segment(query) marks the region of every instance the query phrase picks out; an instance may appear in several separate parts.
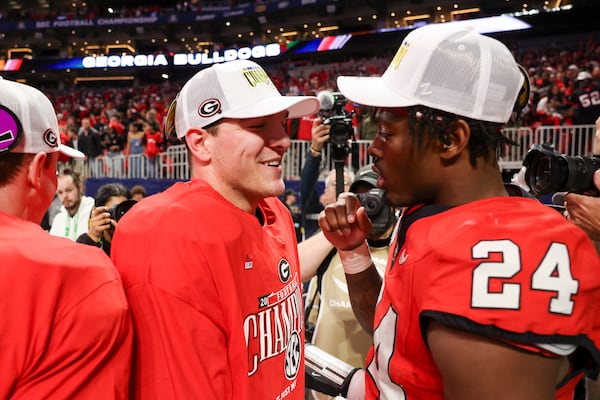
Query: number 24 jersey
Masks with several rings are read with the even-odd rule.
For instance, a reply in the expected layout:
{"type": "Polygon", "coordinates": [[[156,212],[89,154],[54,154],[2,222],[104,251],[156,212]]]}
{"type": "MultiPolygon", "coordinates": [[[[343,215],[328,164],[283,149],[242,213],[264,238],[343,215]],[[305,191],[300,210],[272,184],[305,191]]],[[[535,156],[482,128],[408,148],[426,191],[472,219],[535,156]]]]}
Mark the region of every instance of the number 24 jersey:
{"type": "MultiPolygon", "coordinates": [[[[496,338],[523,349],[540,349],[540,344],[581,347],[590,365],[597,366],[600,359],[600,262],[594,247],[583,231],[567,221],[558,213],[534,200],[515,197],[495,197],[444,210],[436,209],[432,206],[416,207],[405,212],[400,222],[375,316],[374,346],[367,358],[367,398],[384,398],[443,399],[443,382],[425,342],[427,321],[434,320],[449,327],[496,338]]],[[[566,399],[573,386],[572,382],[557,389],[557,399],[566,399]]]]}

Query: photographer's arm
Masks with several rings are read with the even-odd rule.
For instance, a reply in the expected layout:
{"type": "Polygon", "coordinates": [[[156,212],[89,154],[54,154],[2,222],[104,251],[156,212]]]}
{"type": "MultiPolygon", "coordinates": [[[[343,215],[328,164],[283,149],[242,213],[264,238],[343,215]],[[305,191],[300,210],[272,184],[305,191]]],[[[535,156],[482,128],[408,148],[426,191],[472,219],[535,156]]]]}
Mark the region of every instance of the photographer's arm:
{"type": "Polygon", "coordinates": [[[306,237],[310,237],[318,227],[315,220],[309,218],[310,215],[319,213],[321,209],[318,193],[316,188],[320,171],[320,167],[322,156],[321,152],[329,138],[329,131],[330,127],[326,125],[322,125],[322,120],[318,118],[313,121],[311,132],[311,144],[304,163],[301,173],[300,185],[302,225],[305,229],[306,237]],[[313,223],[307,223],[307,220],[313,223]]]}
{"type": "MultiPolygon", "coordinates": [[[[567,219],[584,230],[595,243],[597,249],[600,249],[599,243],[600,241],[600,197],[572,193],[568,193],[565,197],[565,205],[566,211],[565,215],[567,219]]],[[[596,170],[594,174],[594,184],[600,191],[600,170],[596,170]]]]}
{"type": "Polygon", "coordinates": [[[302,282],[307,282],[314,276],[315,276],[319,266],[333,248],[331,244],[326,238],[322,232],[319,232],[308,238],[298,244],[298,249],[300,265],[301,278],[302,282]]]}

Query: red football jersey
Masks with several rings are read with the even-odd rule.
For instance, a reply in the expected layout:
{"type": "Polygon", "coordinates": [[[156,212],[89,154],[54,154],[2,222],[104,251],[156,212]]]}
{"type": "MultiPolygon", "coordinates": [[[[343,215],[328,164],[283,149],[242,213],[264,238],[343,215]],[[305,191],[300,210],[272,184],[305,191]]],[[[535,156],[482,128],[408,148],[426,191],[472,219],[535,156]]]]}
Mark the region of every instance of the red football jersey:
{"type": "Polygon", "coordinates": [[[127,399],[131,360],[133,331],[125,294],[117,271],[102,250],[50,235],[38,225],[0,212],[0,324],[0,398],[16,400],[45,399],[127,399]]]}
{"type": "MultiPolygon", "coordinates": [[[[495,197],[444,210],[423,207],[410,210],[401,219],[388,266],[375,317],[374,345],[368,359],[367,398],[382,398],[443,399],[443,381],[425,342],[427,321],[434,320],[449,327],[497,338],[515,346],[540,348],[540,344],[572,345],[584,348],[596,366],[600,360],[600,320],[597,316],[600,294],[600,262],[594,247],[583,231],[568,222],[557,212],[533,200],[516,197],[495,197]]],[[[557,389],[557,399],[572,398],[573,382],[557,389]]]]}
{"type": "Polygon", "coordinates": [[[203,181],[194,180],[186,183],[177,183],[162,193],[148,197],[132,208],[118,224],[112,246],[111,255],[122,276],[133,313],[137,346],[134,364],[135,398],[144,400],[159,399],[304,399],[303,347],[304,343],[303,312],[298,258],[294,227],[289,211],[278,198],[262,200],[258,209],[264,224],[255,216],[241,210],[226,200],[203,181]]]}

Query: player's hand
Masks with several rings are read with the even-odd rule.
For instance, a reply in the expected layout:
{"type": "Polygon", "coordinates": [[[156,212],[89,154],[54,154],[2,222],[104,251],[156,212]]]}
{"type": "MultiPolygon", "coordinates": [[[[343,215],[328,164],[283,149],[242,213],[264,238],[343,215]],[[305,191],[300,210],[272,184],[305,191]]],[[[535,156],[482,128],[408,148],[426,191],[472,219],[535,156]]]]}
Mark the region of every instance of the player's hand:
{"type": "Polygon", "coordinates": [[[311,148],[317,151],[322,151],[325,144],[329,139],[330,125],[323,125],[323,118],[316,118],[313,122],[311,130],[311,148]]]}
{"type": "Polygon", "coordinates": [[[107,207],[101,206],[93,209],[89,224],[88,232],[88,236],[95,241],[98,242],[103,235],[104,232],[111,228],[111,226],[116,226],[116,222],[110,218],[110,214],[107,207]]]}
{"type": "Polygon", "coordinates": [[[363,244],[372,226],[364,208],[360,205],[360,201],[354,193],[345,192],[340,194],[337,201],[329,205],[320,213],[318,221],[321,228],[327,239],[339,250],[353,250],[363,244]]]}

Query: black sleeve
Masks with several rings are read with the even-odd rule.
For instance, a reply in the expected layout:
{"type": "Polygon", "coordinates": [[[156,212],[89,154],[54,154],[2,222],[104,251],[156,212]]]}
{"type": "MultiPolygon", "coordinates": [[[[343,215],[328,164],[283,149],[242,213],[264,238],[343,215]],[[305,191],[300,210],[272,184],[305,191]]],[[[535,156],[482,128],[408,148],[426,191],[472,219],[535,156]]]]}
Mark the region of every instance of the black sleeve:
{"type": "Polygon", "coordinates": [[[101,247],[101,243],[99,242],[97,242],[90,238],[87,233],[83,233],[77,238],[76,242],[81,243],[88,245],[99,247],[101,247]]]}
{"type": "Polygon", "coordinates": [[[306,219],[311,214],[318,214],[323,208],[319,201],[319,198],[317,190],[317,184],[320,170],[321,156],[314,157],[309,151],[301,172],[300,187],[301,206],[302,224],[305,230],[305,237],[310,237],[319,229],[317,221],[313,219],[306,219]]]}

